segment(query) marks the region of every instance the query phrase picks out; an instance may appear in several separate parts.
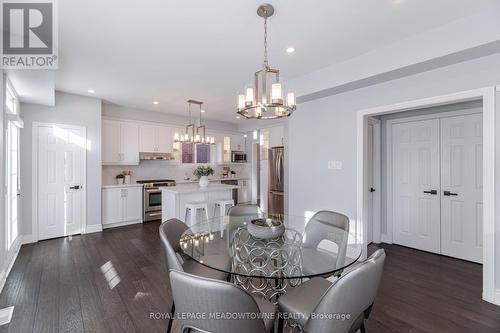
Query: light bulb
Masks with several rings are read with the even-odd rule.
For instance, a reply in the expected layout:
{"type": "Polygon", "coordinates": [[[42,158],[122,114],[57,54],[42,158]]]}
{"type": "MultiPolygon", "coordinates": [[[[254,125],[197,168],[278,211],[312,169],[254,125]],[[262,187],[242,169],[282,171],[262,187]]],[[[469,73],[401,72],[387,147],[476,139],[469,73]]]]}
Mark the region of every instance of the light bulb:
{"type": "Polygon", "coordinates": [[[293,92],[289,92],[287,95],[287,105],[292,107],[296,105],[295,96],[293,92]]]}
{"type": "Polygon", "coordinates": [[[242,94],[240,94],[238,98],[238,108],[241,109],[245,107],[246,96],[242,94]]]}
{"type": "Polygon", "coordinates": [[[282,103],[282,88],[280,83],[273,83],[271,87],[271,100],[273,104],[277,104],[282,103]]]}
{"type": "Polygon", "coordinates": [[[179,137],[179,133],[175,132],[177,133],[174,133],[174,141],[178,142],[180,138],[179,137]]]}
{"type": "Polygon", "coordinates": [[[215,138],[213,137],[211,137],[211,142],[210,140],[211,144],[215,144],[215,138]]]}

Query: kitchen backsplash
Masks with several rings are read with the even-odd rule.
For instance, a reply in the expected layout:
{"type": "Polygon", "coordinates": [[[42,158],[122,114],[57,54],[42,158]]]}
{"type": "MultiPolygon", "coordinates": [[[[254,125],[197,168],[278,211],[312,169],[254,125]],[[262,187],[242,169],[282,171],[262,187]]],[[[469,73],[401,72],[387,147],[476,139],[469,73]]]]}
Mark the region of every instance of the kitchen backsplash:
{"type": "MultiPolygon", "coordinates": [[[[125,170],[132,170],[132,176],[131,180],[133,183],[137,180],[158,179],[173,179],[177,181],[184,180],[185,175],[194,180],[193,171],[198,165],[190,165],[186,164],[178,165],[169,165],[170,162],[158,161],[143,161],[137,166],[102,166],[102,184],[105,185],[116,184],[115,176],[125,170]]],[[[228,164],[231,170],[236,172],[235,177],[242,178],[248,178],[251,173],[251,168],[249,164],[228,164]]],[[[223,165],[213,166],[216,172],[209,178],[220,178],[223,171],[223,165]]]]}

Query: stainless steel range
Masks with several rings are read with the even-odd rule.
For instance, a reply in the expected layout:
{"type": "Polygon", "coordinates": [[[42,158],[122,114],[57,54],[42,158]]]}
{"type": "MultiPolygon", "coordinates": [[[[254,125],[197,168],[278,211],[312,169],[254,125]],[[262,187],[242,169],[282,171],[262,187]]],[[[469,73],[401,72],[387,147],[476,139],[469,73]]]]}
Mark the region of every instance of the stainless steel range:
{"type": "Polygon", "coordinates": [[[176,186],[175,180],[141,180],[136,182],[144,185],[143,192],[143,200],[144,212],[143,221],[146,222],[153,221],[161,219],[162,212],[162,208],[161,191],[158,187],[169,186],[176,186]]]}

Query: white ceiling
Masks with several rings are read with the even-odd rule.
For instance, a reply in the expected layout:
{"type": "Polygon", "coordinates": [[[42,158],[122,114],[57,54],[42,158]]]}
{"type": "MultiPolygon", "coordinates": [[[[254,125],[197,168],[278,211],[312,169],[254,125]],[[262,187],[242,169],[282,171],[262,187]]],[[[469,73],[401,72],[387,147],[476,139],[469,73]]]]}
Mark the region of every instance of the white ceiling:
{"type": "MultiPolygon", "coordinates": [[[[56,73],[56,90],[86,95],[89,88],[95,89],[95,96],[116,104],[183,115],[187,114],[186,100],[190,98],[206,101],[204,118],[235,122],[245,121],[235,119],[236,94],[246,85],[252,83],[254,71],[262,64],[262,21],[254,11],[264,1],[206,0],[186,0],[182,1],[156,0],[127,1],[119,0],[59,0],[59,68],[56,73]],[[161,104],[153,105],[153,100],[158,100],[161,104]]],[[[354,57],[385,45],[481,11],[496,3],[498,0],[338,0],[334,1],[316,0],[271,0],[276,12],[269,22],[270,64],[280,69],[284,80],[354,57]],[[290,56],[285,52],[286,46],[295,46],[296,53],[290,56]]]]}

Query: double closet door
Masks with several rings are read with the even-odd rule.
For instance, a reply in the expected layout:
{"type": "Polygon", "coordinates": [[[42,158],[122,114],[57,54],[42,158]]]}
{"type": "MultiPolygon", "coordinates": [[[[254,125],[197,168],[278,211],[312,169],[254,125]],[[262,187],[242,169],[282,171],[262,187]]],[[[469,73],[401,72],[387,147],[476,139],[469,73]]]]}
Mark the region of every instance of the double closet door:
{"type": "Polygon", "coordinates": [[[476,262],[482,263],[482,213],[483,209],[482,192],[482,114],[467,115],[392,124],[392,192],[393,242],[405,246],[476,262]]]}

